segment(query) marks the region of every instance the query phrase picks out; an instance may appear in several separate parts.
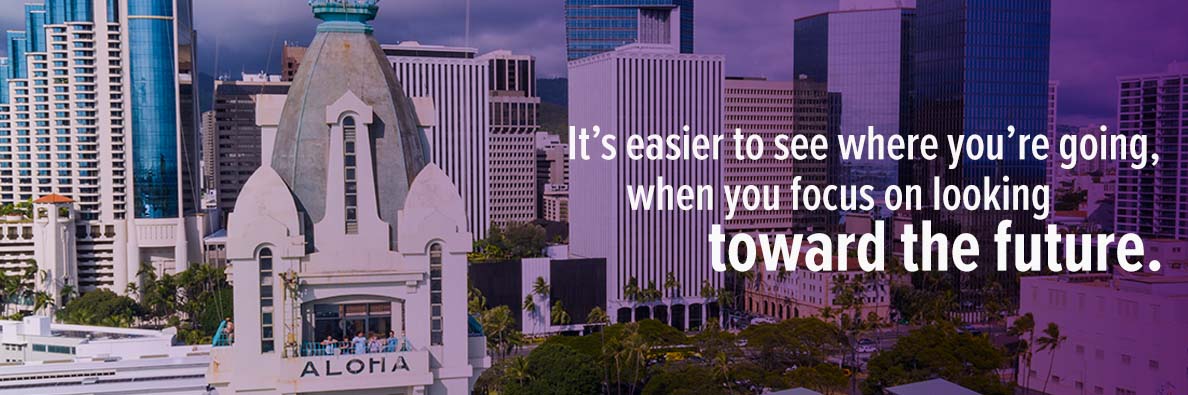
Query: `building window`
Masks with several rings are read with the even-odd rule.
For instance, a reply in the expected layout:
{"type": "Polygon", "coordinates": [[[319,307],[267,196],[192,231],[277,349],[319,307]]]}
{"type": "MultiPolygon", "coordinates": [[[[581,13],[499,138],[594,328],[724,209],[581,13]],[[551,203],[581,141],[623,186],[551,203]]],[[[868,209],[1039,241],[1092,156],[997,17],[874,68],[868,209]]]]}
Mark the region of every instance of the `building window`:
{"type": "Polygon", "coordinates": [[[273,303],[273,256],[269,248],[263,248],[259,254],[259,273],[260,295],[261,317],[261,353],[268,353],[274,351],[273,303]]]}
{"type": "Polygon", "coordinates": [[[430,248],[430,264],[431,330],[431,345],[439,345],[443,344],[442,296],[442,250],[440,244],[433,244],[430,248]]]}
{"type": "Polygon", "coordinates": [[[356,123],[354,117],[347,116],[342,122],[343,128],[343,149],[344,171],[345,215],[345,229],[347,234],[357,234],[358,230],[357,207],[357,176],[356,171],[357,167],[356,136],[356,123]]]}

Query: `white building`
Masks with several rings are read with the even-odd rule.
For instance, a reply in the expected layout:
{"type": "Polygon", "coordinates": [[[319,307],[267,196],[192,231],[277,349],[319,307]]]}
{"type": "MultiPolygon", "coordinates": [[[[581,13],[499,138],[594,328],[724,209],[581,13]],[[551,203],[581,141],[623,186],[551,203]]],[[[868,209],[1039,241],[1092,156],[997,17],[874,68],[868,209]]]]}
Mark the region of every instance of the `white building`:
{"type": "Polygon", "coordinates": [[[58,324],[51,324],[49,317],[33,316],[20,321],[0,321],[0,361],[0,394],[91,395],[111,395],[136,393],[178,395],[206,395],[205,373],[210,363],[210,346],[174,346],[175,332],[172,328],[160,331],[58,324]]]}
{"type": "Polygon", "coordinates": [[[490,74],[490,119],[488,163],[490,177],[488,199],[492,226],[503,226],[515,222],[532,222],[535,218],[537,202],[535,187],[536,167],[535,134],[539,128],[539,115],[540,99],[536,92],[535,58],[529,55],[518,55],[505,50],[497,50],[479,57],[487,61],[490,74]]]}
{"type": "MultiPolygon", "coordinates": [[[[725,80],[724,113],[726,131],[732,133],[736,128],[747,134],[761,135],[766,146],[771,147],[777,136],[802,132],[796,128],[796,101],[797,83],[792,81],[770,81],[758,78],[738,78],[732,77],[725,80]]],[[[779,161],[771,158],[776,152],[769,150],[768,158],[759,161],[739,160],[732,154],[723,158],[723,184],[740,188],[747,185],[792,185],[794,177],[802,174],[794,170],[795,161],[789,160],[779,161]]],[[[723,224],[726,231],[732,233],[792,233],[795,229],[794,218],[796,214],[792,208],[791,193],[780,197],[781,210],[740,210],[723,224]]],[[[734,152],[737,148],[732,139],[725,143],[726,152],[734,152]]]]}
{"type": "MultiPolygon", "coordinates": [[[[651,185],[661,176],[669,183],[712,186],[713,191],[721,191],[721,169],[718,161],[633,161],[621,155],[614,161],[601,160],[595,154],[591,159],[571,163],[570,198],[571,235],[570,253],[573,257],[607,258],[607,278],[608,314],[617,322],[657,317],[670,317],[674,327],[696,327],[717,309],[716,304],[699,296],[703,285],[721,289],[722,275],[711,270],[709,244],[706,238],[712,224],[720,224],[723,218],[717,207],[691,211],[631,211],[626,198],[626,185],[651,185]],[[664,291],[660,301],[641,304],[629,299],[625,290],[633,281],[639,289],[661,289],[671,272],[681,287],[664,291]]],[[[690,126],[689,134],[719,135],[723,128],[723,105],[724,57],[715,55],[680,54],[670,45],[631,44],[612,51],[569,62],[569,123],[579,128],[601,127],[601,133],[615,135],[619,153],[623,154],[628,134],[682,134],[682,126],[690,126]]]]}
{"type": "Polygon", "coordinates": [[[258,103],[257,116],[265,136],[276,135],[271,164],[258,169],[245,185],[229,221],[226,256],[235,285],[235,335],[231,346],[213,348],[208,381],[217,394],[460,394],[469,392],[481,371],[490,365],[481,328],[467,313],[467,257],[473,239],[467,229],[465,202],[448,176],[430,161],[430,147],[423,128],[434,125],[431,102],[407,97],[371,34],[376,0],[312,0],[315,15],[323,20],[280,112],[266,100],[258,103]],[[354,343],[351,338],[372,335],[397,341],[370,346],[364,339],[354,343]]]}
{"type": "Polygon", "coordinates": [[[382,45],[383,52],[388,58],[405,95],[415,98],[428,98],[437,110],[433,125],[426,132],[431,148],[432,161],[442,168],[459,189],[465,203],[468,221],[467,230],[476,238],[484,238],[491,222],[491,208],[488,199],[491,194],[490,169],[489,162],[490,104],[488,60],[476,59],[476,49],[418,44],[414,41],[407,41],[396,45],[382,45]]]}
{"type": "Polygon", "coordinates": [[[1105,274],[1038,277],[1024,277],[1021,281],[1020,314],[1032,313],[1035,321],[1036,339],[1040,338],[1049,323],[1055,323],[1067,340],[1054,351],[1034,351],[1030,367],[1020,361],[1019,385],[1039,391],[1047,380],[1047,393],[1054,395],[1107,394],[1169,394],[1188,387],[1188,340],[1183,334],[1188,322],[1188,278],[1181,272],[1165,275],[1145,273],[1112,276],[1105,274]]]}
{"type": "Polygon", "coordinates": [[[542,199],[543,219],[547,221],[558,222],[569,222],[569,190],[567,184],[545,184],[542,199]]]}
{"type": "Polygon", "coordinates": [[[1165,73],[1118,77],[1119,90],[1118,133],[1128,135],[1142,134],[1147,136],[1147,152],[1157,152],[1160,156],[1159,164],[1137,171],[1129,166],[1136,160],[1119,160],[1117,178],[1116,229],[1120,232],[1135,233],[1145,237],[1188,239],[1188,206],[1185,202],[1186,190],[1182,187],[1188,180],[1183,171],[1188,165],[1188,123],[1183,122],[1183,113],[1177,118],[1175,109],[1188,104],[1188,96],[1181,93],[1184,86],[1188,84],[1188,62],[1174,62],[1165,73]]]}
{"type": "MultiPolygon", "coordinates": [[[[196,94],[193,86],[194,46],[190,0],[73,0],[24,5],[25,31],[7,32],[8,59],[0,64],[0,204],[17,204],[53,194],[69,197],[76,204],[74,274],[47,272],[54,283],[69,284],[82,291],[104,288],[123,293],[134,283],[143,263],[161,272],[179,272],[200,257],[201,221],[198,217],[199,173],[196,94]]],[[[9,239],[0,244],[26,243],[9,239]]],[[[17,4],[8,11],[19,13],[17,4]]],[[[38,249],[60,248],[37,245],[38,249]]]]}

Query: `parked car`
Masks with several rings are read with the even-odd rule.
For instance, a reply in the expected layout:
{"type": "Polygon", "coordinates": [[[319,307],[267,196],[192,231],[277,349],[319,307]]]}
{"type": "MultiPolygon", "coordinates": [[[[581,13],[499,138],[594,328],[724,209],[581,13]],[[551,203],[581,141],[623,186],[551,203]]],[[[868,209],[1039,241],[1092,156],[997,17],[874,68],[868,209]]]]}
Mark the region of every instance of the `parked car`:
{"type": "Polygon", "coordinates": [[[868,338],[863,338],[858,341],[857,350],[860,353],[872,353],[878,350],[876,343],[872,340],[868,338]]]}

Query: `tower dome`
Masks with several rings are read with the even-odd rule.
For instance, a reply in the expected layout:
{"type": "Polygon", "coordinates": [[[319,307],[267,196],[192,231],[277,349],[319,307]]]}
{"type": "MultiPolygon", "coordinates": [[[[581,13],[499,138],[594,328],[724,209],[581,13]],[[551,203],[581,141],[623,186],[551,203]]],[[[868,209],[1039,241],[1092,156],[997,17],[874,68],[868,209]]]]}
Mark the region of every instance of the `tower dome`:
{"type": "Polygon", "coordinates": [[[315,16],[322,20],[293,80],[278,125],[271,165],[292,191],[310,224],[319,222],[326,215],[328,171],[330,152],[330,129],[326,117],[326,108],[349,92],[372,108],[374,120],[369,127],[370,140],[357,142],[369,147],[373,160],[370,164],[375,179],[359,182],[374,182],[376,197],[360,196],[360,199],[376,198],[379,217],[391,227],[394,238],[397,213],[402,207],[414,178],[430,160],[426,138],[417,121],[412,101],[405,94],[396,80],[390,63],[373,37],[370,22],[378,11],[377,0],[310,0],[309,4],[315,16]]]}

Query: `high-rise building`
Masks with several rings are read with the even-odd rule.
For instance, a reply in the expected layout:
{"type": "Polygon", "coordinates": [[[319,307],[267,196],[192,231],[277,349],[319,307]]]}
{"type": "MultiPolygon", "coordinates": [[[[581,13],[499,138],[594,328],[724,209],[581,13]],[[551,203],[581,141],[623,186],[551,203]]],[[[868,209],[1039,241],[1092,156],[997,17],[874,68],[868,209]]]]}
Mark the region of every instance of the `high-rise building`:
{"type": "Polygon", "coordinates": [[[567,59],[573,60],[613,50],[620,46],[633,43],[674,45],[683,53],[692,53],[694,49],[694,0],[565,0],[567,59]]]}
{"type": "MultiPolygon", "coordinates": [[[[796,19],[794,30],[794,73],[814,81],[825,82],[827,91],[839,93],[841,102],[839,131],[845,135],[863,135],[871,126],[877,134],[887,136],[906,132],[910,123],[911,59],[911,32],[915,9],[897,6],[884,1],[853,4],[840,10],[796,19]]],[[[869,160],[851,163],[846,167],[862,173],[847,177],[875,187],[878,195],[889,185],[898,184],[899,163],[891,160],[869,160]]]]}
{"type": "Polygon", "coordinates": [[[8,32],[8,66],[0,82],[0,144],[0,203],[15,204],[54,194],[68,198],[76,208],[75,223],[77,243],[77,279],[48,271],[46,284],[68,285],[84,291],[105,288],[124,293],[146,263],[160,272],[182,271],[199,256],[200,221],[191,215],[198,211],[199,167],[193,30],[191,0],[54,0],[25,6],[26,31],[8,32]]]}
{"type": "MultiPolygon", "coordinates": [[[[549,196],[559,197],[562,191],[566,200],[566,212],[568,212],[568,195],[569,175],[568,144],[561,143],[559,136],[546,132],[537,132],[535,136],[536,170],[536,195],[537,199],[536,218],[550,220],[544,203],[549,196]]],[[[559,208],[559,202],[554,202],[553,207],[559,208]]],[[[566,223],[569,215],[565,215],[566,223]]]]}
{"type": "Polygon", "coordinates": [[[490,96],[489,163],[489,181],[488,202],[492,226],[502,226],[514,222],[532,222],[535,218],[536,201],[535,184],[536,168],[535,135],[539,127],[540,99],[536,91],[535,60],[532,56],[514,54],[509,51],[499,50],[484,55],[479,58],[488,61],[490,96]]]}
{"type": "Polygon", "coordinates": [[[1117,169],[1117,198],[1115,226],[1118,232],[1134,233],[1146,237],[1188,240],[1188,177],[1183,170],[1188,166],[1188,123],[1183,112],[1176,111],[1188,105],[1188,62],[1175,62],[1170,65],[1165,73],[1119,77],[1118,134],[1147,136],[1147,151],[1159,154],[1158,165],[1149,165],[1141,170],[1132,169],[1131,165],[1142,160],[1120,160],[1117,169]]]}
{"type": "Polygon", "coordinates": [[[306,52],[306,48],[290,42],[285,42],[282,48],[282,70],[281,77],[283,81],[292,81],[306,52]]]}
{"type": "MultiPolygon", "coordinates": [[[[1057,147],[1053,143],[1057,142],[1056,118],[1058,105],[1058,95],[1059,81],[1049,81],[1048,88],[1048,103],[1046,129],[1046,133],[1050,146],[1057,147]]],[[[1046,161],[1045,180],[1045,184],[1051,187],[1050,195],[1051,201],[1055,201],[1055,192],[1057,188],[1055,182],[1056,174],[1059,169],[1059,164],[1060,160],[1058,155],[1050,155],[1046,161]]]]}
{"type": "Polygon", "coordinates": [[[257,113],[263,135],[276,134],[271,163],[256,170],[241,191],[227,230],[226,258],[231,269],[235,304],[233,337],[214,336],[207,382],[217,394],[299,393],[346,394],[374,393],[447,395],[471,393],[475,381],[490,364],[482,328],[467,312],[468,277],[467,260],[473,241],[467,230],[466,205],[447,175],[432,163],[424,128],[435,121],[431,101],[410,99],[396,81],[391,64],[371,34],[378,0],[310,0],[315,15],[324,21],[305,56],[306,67],[298,69],[282,109],[261,102],[257,113]],[[382,345],[368,346],[367,335],[386,338],[382,345]]]}
{"type": "MultiPolygon", "coordinates": [[[[721,223],[721,211],[716,207],[687,211],[633,211],[625,198],[628,184],[646,187],[655,184],[660,176],[667,182],[710,187],[714,191],[721,191],[721,165],[716,161],[633,161],[620,154],[614,161],[596,158],[571,163],[570,208],[571,233],[582,236],[571,239],[570,252],[574,257],[607,258],[607,311],[617,323],[654,318],[681,328],[701,327],[708,317],[719,316],[716,302],[700,296],[702,287],[722,288],[722,275],[710,269],[710,247],[705,238],[712,225],[721,223]],[[655,303],[641,304],[632,289],[661,292],[661,299],[655,303]],[[681,286],[674,288],[661,288],[670,275],[681,286]]],[[[629,135],[664,135],[677,134],[717,136],[723,129],[724,56],[684,54],[667,45],[632,44],[612,51],[569,62],[570,123],[579,128],[601,127],[601,133],[616,135],[617,152],[623,153],[629,135]]]]}
{"type": "MultiPolygon", "coordinates": [[[[914,26],[913,84],[914,94],[912,131],[933,134],[942,142],[951,134],[1006,136],[1010,125],[1019,133],[1036,134],[1046,132],[1049,78],[1050,0],[919,0],[914,26]]],[[[1037,158],[1017,159],[1016,145],[1006,144],[1004,161],[974,161],[961,159],[956,170],[947,170],[946,165],[952,160],[946,152],[935,160],[914,166],[913,183],[923,185],[924,196],[931,196],[932,177],[940,177],[941,185],[980,185],[986,176],[995,184],[1009,176],[1009,185],[1042,185],[1045,181],[1045,163],[1037,158]]],[[[1025,210],[1002,211],[968,210],[943,211],[929,206],[926,198],[924,210],[915,214],[914,221],[931,220],[933,231],[951,235],[968,232],[981,240],[990,240],[1001,220],[1013,220],[1011,231],[1018,234],[1043,233],[1043,222],[1033,218],[1033,212],[1025,210]]],[[[983,248],[975,260],[981,264],[976,272],[953,275],[962,311],[970,321],[979,319],[981,302],[988,295],[980,290],[997,281],[1004,291],[1003,300],[1017,302],[1018,282],[1014,273],[995,271],[996,248],[983,248]]]]}
{"type": "Polygon", "coordinates": [[[216,193],[217,205],[222,216],[220,225],[226,226],[225,216],[233,210],[240,190],[254,172],[262,163],[262,134],[256,118],[256,98],[260,95],[285,95],[289,88],[289,82],[282,81],[280,76],[261,74],[248,74],[244,73],[241,80],[215,80],[213,110],[215,118],[214,143],[210,155],[214,161],[211,178],[213,179],[212,188],[216,193]]]}
{"type": "Polygon", "coordinates": [[[382,49],[395,71],[395,77],[407,95],[416,100],[421,97],[431,100],[436,110],[435,121],[427,132],[432,160],[446,172],[458,187],[466,204],[469,231],[477,238],[484,238],[491,223],[491,210],[488,200],[490,194],[489,149],[490,74],[487,60],[477,58],[475,49],[427,45],[407,41],[397,45],[383,45],[382,49]]]}
{"type": "MultiPolygon", "coordinates": [[[[760,78],[744,78],[728,77],[725,82],[724,113],[726,134],[732,135],[736,129],[745,134],[756,134],[761,136],[769,148],[777,136],[796,133],[796,83],[791,81],[770,81],[760,78]]],[[[738,159],[732,154],[723,157],[723,185],[735,187],[750,185],[791,185],[799,169],[791,160],[782,161],[770,160],[755,161],[738,159]]],[[[796,227],[790,194],[782,194],[780,210],[739,210],[723,224],[726,231],[732,233],[791,233],[796,227]]],[[[732,153],[737,149],[732,139],[727,139],[722,151],[732,153]]]]}
{"type": "Polygon", "coordinates": [[[216,139],[216,134],[215,113],[212,109],[201,113],[200,131],[202,144],[202,157],[201,161],[202,169],[202,185],[204,193],[215,188],[214,174],[215,158],[214,158],[216,139]]]}

